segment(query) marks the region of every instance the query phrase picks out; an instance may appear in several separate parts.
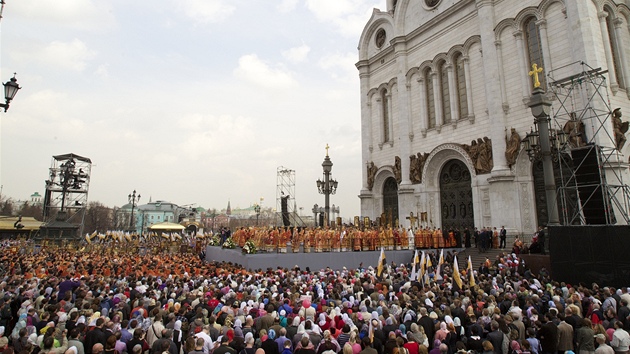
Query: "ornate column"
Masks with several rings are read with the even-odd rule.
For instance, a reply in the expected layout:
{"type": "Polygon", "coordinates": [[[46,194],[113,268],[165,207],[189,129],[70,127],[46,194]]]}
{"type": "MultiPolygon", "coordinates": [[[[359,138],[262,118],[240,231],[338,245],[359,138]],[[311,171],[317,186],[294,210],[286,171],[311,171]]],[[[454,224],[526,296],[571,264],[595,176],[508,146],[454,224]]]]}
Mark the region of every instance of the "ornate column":
{"type": "Polygon", "coordinates": [[[382,149],[383,145],[385,141],[385,132],[383,126],[383,105],[382,98],[380,92],[379,92],[376,99],[377,105],[377,114],[378,128],[380,139],[379,144],[378,142],[379,149],[382,149]]]}
{"type": "Polygon", "coordinates": [[[406,96],[406,101],[407,105],[406,109],[408,113],[408,136],[410,141],[412,142],[414,138],[415,133],[414,132],[414,127],[412,114],[411,103],[412,100],[411,95],[411,84],[410,80],[405,82],[406,96]]]}
{"type": "Polygon", "coordinates": [[[490,138],[492,139],[493,169],[492,173],[500,175],[511,175],[505,156],[505,152],[506,146],[504,118],[502,103],[501,84],[500,70],[496,70],[499,66],[497,49],[495,45],[495,38],[494,29],[495,25],[494,0],[476,0],[480,31],[483,56],[483,78],[485,86],[486,102],[490,126],[490,138]]]}
{"type": "MultiPolygon", "coordinates": [[[[386,109],[388,113],[388,122],[389,137],[388,141],[391,147],[392,146],[394,145],[394,141],[393,120],[393,104],[392,100],[393,96],[391,90],[386,94],[387,100],[387,105],[386,109]]],[[[384,140],[384,142],[388,142],[385,139],[384,140]]]]}
{"type": "MultiPolygon", "coordinates": [[[[362,166],[367,166],[367,163],[372,160],[373,142],[371,100],[372,96],[368,95],[369,91],[369,69],[366,61],[362,61],[357,66],[359,70],[361,97],[361,136],[362,158],[362,166]]],[[[367,173],[365,167],[362,172],[362,190],[367,192],[367,173]]]]}
{"type": "Polygon", "coordinates": [[[505,81],[504,74],[504,69],[502,51],[502,44],[500,40],[495,40],[495,44],[497,55],[497,59],[498,67],[497,67],[499,78],[501,97],[503,111],[506,115],[509,109],[509,105],[507,101],[507,94],[505,81]]]}
{"type": "Polygon", "coordinates": [[[546,69],[546,73],[552,70],[553,67],[551,59],[550,52],[549,43],[547,35],[547,29],[546,25],[547,23],[546,19],[541,19],[537,21],[536,20],[536,24],[539,28],[540,37],[544,63],[543,64],[546,69]]]}
{"type": "Polygon", "coordinates": [[[470,71],[470,61],[468,55],[463,56],[464,68],[466,87],[467,103],[468,109],[468,117],[459,117],[462,118],[468,118],[471,122],[474,122],[475,115],[474,114],[474,110],[472,92],[472,81],[470,71]]]}
{"type": "Polygon", "coordinates": [[[515,39],[517,51],[518,64],[520,69],[519,72],[521,81],[523,100],[523,102],[528,102],[530,98],[529,85],[530,87],[527,68],[530,66],[525,61],[526,56],[525,51],[523,37],[523,31],[519,30],[512,33],[515,39]]]}
{"type": "Polygon", "coordinates": [[[618,18],[613,21],[615,29],[615,38],[619,54],[620,54],[620,64],[622,72],[623,82],[625,88],[628,96],[630,98],[629,82],[630,80],[630,70],[629,65],[627,61],[627,54],[625,48],[626,48],[623,44],[621,38],[623,38],[623,29],[622,25],[623,23],[622,19],[618,18]]]}
{"type": "Polygon", "coordinates": [[[458,91],[456,86],[456,82],[454,74],[453,64],[449,64],[444,66],[447,71],[448,80],[449,88],[449,97],[451,113],[451,124],[452,122],[455,128],[459,119],[458,98],[458,91]]]}
{"type": "Polygon", "coordinates": [[[610,35],[608,31],[607,21],[606,20],[608,13],[603,11],[598,13],[598,17],[601,31],[602,35],[602,41],[606,58],[607,66],[609,73],[608,77],[609,77],[611,91],[612,91],[614,95],[618,91],[619,85],[617,81],[616,68],[614,62],[613,54],[609,39],[610,35]]]}
{"type": "Polygon", "coordinates": [[[433,85],[434,103],[435,107],[436,121],[436,129],[439,134],[440,131],[443,124],[443,115],[441,95],[441,88],[439,84],[438,76],[436,72],[431,72],[431,77],[433,85]]]}
{"type": "Polygon", "coordinates": [[[428,128],[428,115],[427,108],[426,93],[425,80],[423,75],[419,75],[419,77],[417,80],[419,91],[420,101],[419,99],[420,107],[420,129],[423,137],[426,137],[426,133],[428,128]]]}

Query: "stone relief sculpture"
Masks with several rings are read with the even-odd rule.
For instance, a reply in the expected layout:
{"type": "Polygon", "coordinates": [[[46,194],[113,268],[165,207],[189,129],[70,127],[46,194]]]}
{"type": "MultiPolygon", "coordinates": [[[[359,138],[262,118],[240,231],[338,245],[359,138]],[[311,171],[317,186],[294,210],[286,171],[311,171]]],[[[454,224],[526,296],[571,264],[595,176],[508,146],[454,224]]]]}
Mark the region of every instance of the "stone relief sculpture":
{"type": "Polygon", "coordinates": [[[477,174],[485,174],[490,173],[493,167],[492,145],[491,140],[487,137],[482,138],[478,138],[477,141],[473,140],[470,145],[462,144],[462,148],[468,153],[473,163],[475,170],[477,174]]]}
{"type": "Polygon", "coordinates": [[[626,140],[625,134],[629,128],[629,122],[623,122],[621,119],[622,114],[620,108],[616,108],[612,113],[613,131],[614,129],[615,147],[619,150],[621,150],[625,144],[626,140]]]}
{"type": "Polygon", "coordinates": [[[521,143],[521,139],[519,135],[514,128],[511,128],[511,133],[509,139],[506,140],[506,148],[505,155],[507,163],[510,167],[516,163],[517,156],[520,151],[521,143]]]}
{"type": "Polygon", "coordinates": [[[411,182],[414,184],[422,183],[422,177],[423,169],[430,153],[417,153],[417,155],[410,155],[410,173],[409,177],[411,182]]]}
{"type": "Polygon", "coordinates": [[[398,184],[400,184],[402,180],[401,160],[399,156],[395,156],[395,162],[393,170],[395,178],[398,184]]]}
{"type": "Polygon", "coordinates": [[[372,191],[374,184],[375,176],[378,169],[373,162],[370,162],[367,166],[367,178],[368,190],[372,191]]]}
{"type": "Polygon", "coordinates": [[[563,131],[567,136],[567,140],[571,148],[576,148],[580,147],[585,146],[587,141],[584,128],[584,124],[580,118],[579,120],[574,112],[570,112],[570,120],[567,121],[563,127],[563,131]]]}

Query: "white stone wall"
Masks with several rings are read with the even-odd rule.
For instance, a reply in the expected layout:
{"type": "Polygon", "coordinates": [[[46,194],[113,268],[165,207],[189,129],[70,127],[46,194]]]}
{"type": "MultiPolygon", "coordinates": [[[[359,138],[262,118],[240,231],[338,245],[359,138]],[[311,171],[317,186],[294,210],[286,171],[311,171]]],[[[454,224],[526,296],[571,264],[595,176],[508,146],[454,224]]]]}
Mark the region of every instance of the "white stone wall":
{"type": "MultiPolygon", "coordinates": [[[[409,154],[430,153],[435,160],[427,162],[423,184],[401,186],[402,190],[411,188],[414,193],[399,196],[400,216],[427,211],[436,226],[440,226],[439,184],[435,179],[446,160],[439,156],[464,159],[458,151],[440,153],[446,144],[470,144],[471,140],[487,136],[493,139],[495,163],[503,150],[496,150],[511,128],[516,129],[523,139],[534,123],[527,103],[531,90],[528,59],[519,55],[526,52],[523,29],[523,20],[532,15],[538,19],[544,55],[545,71],[557,79],[574,74],[581,68],[570,63],[584,61],[594,68],[608,68],[598,15],[603,7],[603,1],[519,0],[517,6],[513,0],[443,0],[436,9],[427,10],[423,1],[399,0],[395,13],[375,11],[365,28],[359,46],[360,61],[357,65],[362,72],[368,72],[362,78],[362,95],[366,96],[362,109],[363,131],[364,147],[363,158],[364,166],[372,160],[380,170],[372,191],[364,188],[361,193],[362,214],[373,218],[380,215],[382,206],[382,183],[391,173],[395,155],[403,160],[403,175],[407,178],[409,154]],[[468,58],[472,102],[471,117],[461,117],[459,121],[436,128],[423,130],[426,125],[419,81],[425,68],[436,70],[435,64],[442,60],[449,62],[454,52],[460,52],[468,58]],[[392,137],[389,142],[382,142],[382,125],[379,98],[383,87],[391,94],[392,137]],[[480,33],[488,18],[479,18],[478,12],[487,10],[492,5],[494,16],[493,33],[480,33]],[[392,42],[405,41],[406,56],[403,76],[392,42]],[[380,49],[376,48],[373,36],[380,27],[387,31],[387,42],[380,49]],[[482,53],[483,39],[495,39],[490,47],[497,52],[482,53]],[[487,73],[483,67],[497,68],[495,73],[487,73]],[[409,121],[399,119],[408,109],[409,121]],[[494,109],[488,109],[489,102],[499,102],[494,109]]],[[[476,176],[470,162],[466,162],[474,175],[472,184],[476,227],[505,225],[508,229],[523,232],[533,232],[537,225],[530,162],[522,151],[515,165],[510,170],[476,176]]],[[[628,25],[630,10],[627,6],[616,6],[617,16],[623,30],[619,42],[626,58],[630,58],[630,31],[628,25]]],[[[630,116],[630,89],[609,93],[612,107],[619,107],[630,116]]],[[[558,102],[554,102],[554,110],[563,109],[558,102]]],[[[624,148],[626,163],[630,143],[624,148]]],[[[604,122],[606,129],[611,130],[610,123],[604,122]]],[[[630,76],[625,85],[630,87],[630,76]]],[[[367,179],[364,167],[364,185],[367,179]]]]}

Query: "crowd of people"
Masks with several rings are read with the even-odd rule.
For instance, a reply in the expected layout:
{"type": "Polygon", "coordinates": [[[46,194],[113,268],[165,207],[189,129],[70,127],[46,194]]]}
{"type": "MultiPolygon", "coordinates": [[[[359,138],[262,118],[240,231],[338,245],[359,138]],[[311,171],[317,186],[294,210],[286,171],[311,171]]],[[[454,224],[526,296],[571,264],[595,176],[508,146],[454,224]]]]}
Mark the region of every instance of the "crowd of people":
{"type": "Polygon", "coordinates": [[[552,280],[545,272],[535,275],[525,269],[516,254],[501,255],[490,265],[484,265],[473,273],[475,283],[453,279],[452,258],[447,256],[440,273],[423,282],[411,278],[411,264],[390,265],[377,277],[375,268],[349,265],[341,269],[284,268],[247,270],[237,264],[209,262],[194,254],[137,254],[121,252],[114,256],[96,252],[45,247],[36,253],[22,252],[6,245],[0,257],[0,351],[4,354],[260,354],[450,354],[462,352],[498,354],[596,353],[600,354],[627,353],[630,344],[629,295],[626,288],[616,289],[595,284],[566,284],[552,280]],[[488,266],[496,268],[488,273],[488,266]]]}

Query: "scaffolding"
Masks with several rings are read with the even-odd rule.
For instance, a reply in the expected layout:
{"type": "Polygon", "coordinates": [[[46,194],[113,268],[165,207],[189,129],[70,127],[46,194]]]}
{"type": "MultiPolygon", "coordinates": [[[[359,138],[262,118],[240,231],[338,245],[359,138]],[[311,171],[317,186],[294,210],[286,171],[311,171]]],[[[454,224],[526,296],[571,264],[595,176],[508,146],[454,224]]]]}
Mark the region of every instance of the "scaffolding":
{"type": "Polygon", "coordinates": [[[43,212],[44,222],[49,223],[56,220],[79,226],[79,234],[82,234],[86,208],[88,203],[88,194],[92,163],[90,159],[71,153],[62,155],[53,156],[51,166],[49,169],[49,179],[45,181],[46,187],[44,198],[43,212]]]}
{"type": "Polygon", "coordinates": [[[297,206],[295,198],[295,189],[296,181],[295,170],[289,169],[282,166],[277,168],[277,179],[276,202],[276,225],[284,225],[283,210],[283,203],[286,202],[286,215],[288,223],[292,226],[305,226],[305,224],[297,212],[297,206]]]}
{"type": "Polygon", "coordinates": [[[617,217],[622,217],[626,224],[630,224],[630,189],[624,181],[621,173],[623,156],[616,146],[614,134],[612,130],[613,109],[611,105],[606,78],[607,71],[597,68],[593,68],[583,62],[575,62],[549,72],[547,76],[550,93],[553,97],[551,128],[556,138],[564,135],[564,139],[556,139],[552,145],[556,146],[554,160],[559,166],[558,202],[560,206],[560,222],[564,225],[584,225],[589,223],[584,213],[596,203],[599,194],[603,200],[604,221],[599,224],[617,224],[617,217]],[[596,155],[590,159],[596,162],[597,174],[587,183],[575,172],[586,169],[589,155],[596,155]],[[566,77],[556,79],[553,74],[567,71],[577,73],[566,77]]]}

